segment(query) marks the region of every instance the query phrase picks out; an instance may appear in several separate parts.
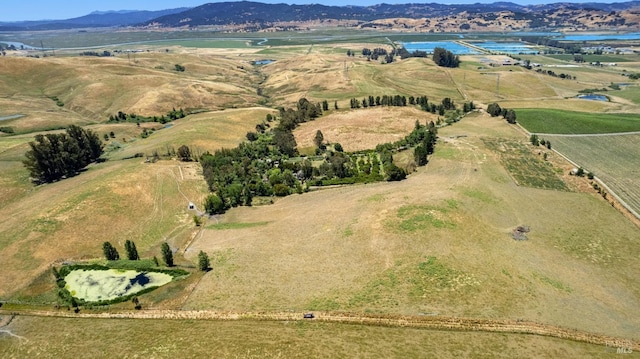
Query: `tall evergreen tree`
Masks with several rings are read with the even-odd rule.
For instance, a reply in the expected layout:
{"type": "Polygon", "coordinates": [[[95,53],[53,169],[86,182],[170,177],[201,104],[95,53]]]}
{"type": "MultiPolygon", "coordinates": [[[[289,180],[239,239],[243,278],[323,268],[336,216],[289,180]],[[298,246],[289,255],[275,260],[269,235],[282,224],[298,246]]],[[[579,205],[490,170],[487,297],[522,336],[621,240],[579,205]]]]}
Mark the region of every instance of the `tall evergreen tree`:
{"type": "Polygon", "coordinates": [[[514,110],[510,109],[508,110],[507,110],[505,115],[504,117],[508,123],[513,124],[517,123],[516,122],[516,114],[514,110]]]}
{"type": "Polygon", "coordinates": [[[120,258],[118,253],[116,249],[112,246],[110,242],[109,243],[108,241],[103,243],[103,252],[106,259],[110,261],[117,260],[120,258]]]}
{"type": "Polygon", "coordinates": [[[173,254],[170,247],[169,246],[166,242],[163,242],[161,246],[161,252],[163,260],[168,267],[172,267],[174,264],[173,258],[173,254]]]}
{"type": "Polygon", "coordinates": [[[199,262],[198,263],[198,268],[202,271],[208,271],[210,267],[210,262],[207,254],[201,250],[198,255],[199,262]]]}
{"type": "Polygon", "coordinates": [[[322,148],[324,137],[321,131],[319,130],[317,130],[317,131],[314,138],[314,143],[318,148],[322,148]]]}
{"type": "Polygon", "coordinates": [[[125,244],[125,249],[127,253],[127,258],[130,260],[140,260],[137,250],[136,246],[134,242],[126,239],[125,244]]]}

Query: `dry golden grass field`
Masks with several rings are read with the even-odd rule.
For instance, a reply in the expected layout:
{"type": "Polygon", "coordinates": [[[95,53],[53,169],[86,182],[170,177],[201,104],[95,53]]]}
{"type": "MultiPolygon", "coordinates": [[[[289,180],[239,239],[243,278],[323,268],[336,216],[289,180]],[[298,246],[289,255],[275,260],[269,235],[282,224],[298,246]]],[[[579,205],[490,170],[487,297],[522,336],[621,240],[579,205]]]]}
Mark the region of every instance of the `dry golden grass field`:
{"type": "MultiPolygon", "coordinates": [[[[349,110],[349,99],[387,95],[426,96],[435,103],[448,96],[458,104],[472,100],[482,108],[494,101],[507,108],[552,108],[594,112],[638,112],[634,86],[609,92],[611,103],[573,99],[581,89],[607,86],[620,78],[619,72],[555,68],[556,72],[571,71],[579,80],[562,80],[518,67],[483,68],[479,57],[464,57],[461,69],[440,69],[429,59],[408,59],[389,65],[343,54],[359,44],[271,47],[268,56],[249,49],[195,51],[172,46],[169,52],[153,47],[130,60],[124,55],[108,58],[63,56],[40,59],[8,57],[0,62],[0,116],[24,114],[22,118],[0,121],[0,125],[15,127],[16,135],[0,134],[0,301],[8,301],[0,309],[0,353],[2,357],[139,356],[160,357],[221,355],[227,357],[606,357],[615,355],[615,348],[543,336],[344,324],[317,321],[245,320],[95,319],[17,316],[5,326],[10,311],[52,310],[56,296],[51,267],[66,261],[93,261],[102,258],[102,243],[108,240],[122,251],[125,240],[134,240],[142,258],[160,257],[160,244],[166,240],[175,251],[178,266],[195,272],[188,278],[142,296],[143,313],[163,309],[262,313],[347,312],[353,315],[439,316],[535,322],[638,342],[640,338],[640,229],[592,190],[586,180],[566,177],[566,162],[551,150],[545,162],[522,130],[480,110],[440,130],[438,144],[426,167],[421,167],[404,181],[332,187],[276,199],[270,204],[234,208],[196,228],[187,204],[193,201],[201,210],[208,190],[199,164],[165,156],[184,144],[198,153],[237,146],[269,114],[277,114],[276,106],[293,107],[300,97],[329,102],[331,110],[315,121],[303,124],[294,132],[300,151],[311,151],[314,133],[321,129],[326,141],[342,144],[348,152],[403,138],[417,122],[437,121],[439,117],[410,107],[349,110]],[[75,122],[103,135],[113,131],[116,137],[106,142],[106,162],[94,164],[78,176],[50,184],[33,186],[21,162],[34,135],[75,122]],[[197,111],[164,127],[156,123],[107,123],[108,116],[119,111],[155,116],[179,107],[197,111]],[[203,274],[194,271],[201,250],[210,256],[212,270],[203,274]],[[514,241],[511,232],[519,225],[529,226],[528,241],[514,241]],[[265,57],[278,61],[256,67],[250,62],[265,57]],[[155,129],[148,138],[140,138],[143,128],[155,129]],[[156,152],[163,158],[155,163],[145,161],[156,152]],[[185,73],[172,70],[177,62],[186,67],[185,73]],[[552,179],[559,189],[542,189],[552,179]],[[55,96],[65,104],[59,107],[49,96],[55,96]]],[[[112,312],[130,309],[130,302],[108,308],[112,312]]],[[[535,57],[535,61],[556,65],[560,60],[535,57]]]]}
{"type": "MultiPolygon", "coordinates": [[[[260,321],[228,321],[124,319],[65,319],[18,316],[8,327],[15,333],[34,333],[27,339],[0,337],[0,346],[3,350],[4,357],[13,358],[29,357],[50,358],[85,356],[96,358],[129,357],[133,355],[158,358],[181,357],[206,357],[213,356],[240,358],[325,358],[348,357],[383,358],[394,357],[462,357],[525,358],[579,357],[584,358],[615,358],[621,355],[616,353],[617,348],[557,339],[540,336],[473,332],[459,332],[315,322],[289,321],[278,322],[260,321]],[[50,332],[41,331],[41,327],[58,327],[50,332]],[[95,346],[96,338],[102,333],[99,346],[95,346]]],[[[633,354],[627,357],[637,357],[633,354]]]]}

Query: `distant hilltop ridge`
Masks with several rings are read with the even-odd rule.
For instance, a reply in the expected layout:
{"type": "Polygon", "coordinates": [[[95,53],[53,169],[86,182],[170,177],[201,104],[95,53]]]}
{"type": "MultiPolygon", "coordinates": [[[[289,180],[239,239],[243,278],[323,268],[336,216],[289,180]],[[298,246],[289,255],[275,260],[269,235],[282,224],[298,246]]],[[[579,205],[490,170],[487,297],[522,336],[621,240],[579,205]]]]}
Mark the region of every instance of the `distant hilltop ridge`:
{"type": "Polygon", "coordinates": [[[554,30],[573,31],[615,30],[620,31],[640,31],[640,1],[613,3],[563,3],[528,5],[520,5],[509,2],[498,2],[487,4],[380,4],[369,6],[329,6],[317,4],[304,5],[272,4],[247,1],[233,2],[207,3],[197,7],[150,11],[123,10],[119,11],[95,12],[82,17],[65,20],[0,23],[0,30],[36,30],[93,27],[117,27],[128,26],[146,28],[183,28],[216,27],[234,31],[274,31],[294,29],[303,29],[311,24],[330,24],[361,28],[429,32],[554,30]]]}

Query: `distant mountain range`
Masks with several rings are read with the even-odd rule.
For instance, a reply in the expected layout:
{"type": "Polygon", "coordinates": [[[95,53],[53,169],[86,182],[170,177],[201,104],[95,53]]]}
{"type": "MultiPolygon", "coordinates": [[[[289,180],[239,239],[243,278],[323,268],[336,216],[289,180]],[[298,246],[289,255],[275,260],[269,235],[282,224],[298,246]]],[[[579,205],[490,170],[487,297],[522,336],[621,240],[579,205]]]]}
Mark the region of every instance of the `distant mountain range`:
{"type": "Polygon", "coordinates": [[[48,20],[32,21],[10,22],[0,22],[0,31],[48,30],[101,27],[112,27],[131,26],[141,24],[163,16],[184,12],[191,9],[187,7],[155,11],[145,11],[129,10],[100,12],[96,12],[80,17],[63,20],[48,20]]]}
{"type": "MultiPolygon", "coordinates": [[[[239,26],[245,29],[254,30],[313,21],[355,21],[366,27],[393,26],[379,20],[392,19],[431,19],[438,18],[439,31],[448,31],[457,26],[464,30],[474,30],[474,26],[489,30],[492,20],[510,25],[502,30],[511,30],[523,28],[551,28],[570,25],[578,30],[584,27],[597,29],[622,28],[627,30],[637,28],[636,15],[640,16],[640,1],[633,1],[609,4],[605,3],[562,3],[531,5],[520,5],[509,2],[498,2],[487,4],[455,4],[449,5],[433,3],[423,4],[381,4],[370,6],[328,6],[316,4],[306,5],[269,4],[257,2],[242,1],[234,2],[208,3],[194,8],[180,8],[157,11],[127,11],[95,12],[85,16],[64,20],[50,20],[0,23],[0,31],[67,29],[77,28],[134,26],[141,27],[161,27],[239,26]],[[456,18],[462,14],[464,18],[456,18]],[[375,23],[367,26],[367,22],[375,23]]],[[[405,28],[420,26],[410,21],[400,21],[405,28]]]]}

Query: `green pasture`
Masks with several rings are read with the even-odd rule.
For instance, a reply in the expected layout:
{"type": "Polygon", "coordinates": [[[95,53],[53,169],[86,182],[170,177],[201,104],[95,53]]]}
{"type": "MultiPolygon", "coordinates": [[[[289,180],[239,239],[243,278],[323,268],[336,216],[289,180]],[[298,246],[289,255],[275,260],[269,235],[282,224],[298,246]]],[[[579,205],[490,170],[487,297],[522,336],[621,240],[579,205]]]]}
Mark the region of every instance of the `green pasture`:
{"type": "Polygon", "coordinates": [[[524,143],[501,139],[483,138],[485,145],[500,154],[501,161],[507,170],[519,185],[528,187],[544,189],[549,189],[561,191],[568,191],[568,187],[558,176],[549,162],[544,161],[541,157],[533,154],[531,150],[524,143]]]}
{"type": "Polygon", "coordinates": [[[548,109],[530,109],[519,109],[516,111],[518,123],[532,133],[559,134],[588,134],[611,133],[640,131],[640,117],[635,114],[622,113],[618,114],[606,113],[593,113],[548,109]]]}
{"type": "Polygon", "coordinates": [[[632,86],[628,86],[622,87],[622,91],[616,91],[613,95],[620,97],[633,102],[634,104],[639,105],[640,105],[640,83],[637,83],[632,86]]]}

